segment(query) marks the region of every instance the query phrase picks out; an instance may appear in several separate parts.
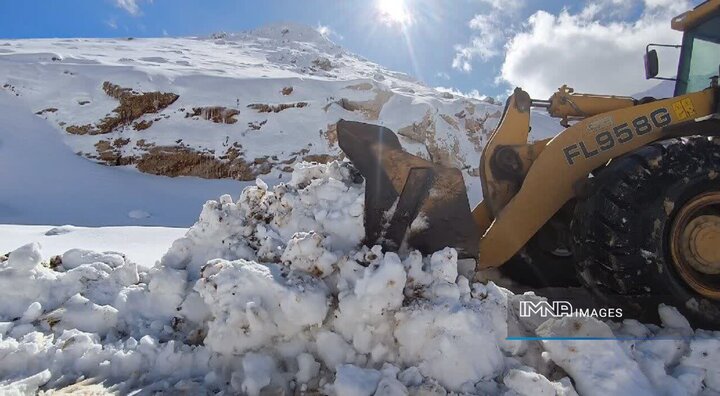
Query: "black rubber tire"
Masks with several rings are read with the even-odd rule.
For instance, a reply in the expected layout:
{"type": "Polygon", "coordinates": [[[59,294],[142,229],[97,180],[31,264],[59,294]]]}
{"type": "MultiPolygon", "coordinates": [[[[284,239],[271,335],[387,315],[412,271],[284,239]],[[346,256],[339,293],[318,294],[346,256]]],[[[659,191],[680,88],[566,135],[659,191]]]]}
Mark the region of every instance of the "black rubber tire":
{"type": "Polygon", "coordinates": [[[669,253],[668,238],[674,215],[691,198],[708,191],[720,191],[720,138],[692,137],[656,142],[613,160],[590,180],[587,194],[577,202],[571,228],[573,239],[573,253],[579,278],[584,285],[610,301],[622,294],[630,304],[643,300],[644,318],[656,317],[657,303],[661,302],[676,306],[694,325],[716,328],[720,327],[720,302],[704,298],[689,287],[677,273],[669,253]]]}
{"type": "MultiPolygon", "coordinates": [[[[556,238],[557,231],[549,222],[509,261],[499,268],[501,274],[522,285],[534,289],[553,287],[565,287],[580,286],[573,263],[574,259],[572,254],[558,255],[547,250],[547,246],[552,245],[552,241],[556,238]]],[[[567,240],[567,250],[571,249],[571,244],[568,227],[572,213],[572,204],[567,206],[560,212],[567,212],[567,219],[557,219],[558,228],[562,228],[567,240]]]]}

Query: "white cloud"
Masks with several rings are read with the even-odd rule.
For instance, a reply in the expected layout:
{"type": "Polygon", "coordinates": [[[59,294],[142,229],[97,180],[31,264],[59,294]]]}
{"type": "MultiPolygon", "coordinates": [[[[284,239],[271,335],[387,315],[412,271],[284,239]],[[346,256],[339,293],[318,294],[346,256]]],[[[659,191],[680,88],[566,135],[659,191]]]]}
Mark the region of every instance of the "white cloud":
{"type": "Polygon", "coordinates": [[[491,8],[499,10],[517,10],[525,6],[525,0],[516,0],[512,1],[506,0],[482,0],[482,2],[488,4],[491,8]]]}
{"type": "Polygon", "coordinates": [[[434,88],[440,92],[454,94],[452,95],[459,96],[474,99],[480,100],[484,100],[488,98],[486,95],[481,95],[477,89],[474,89],[468,92],[463,92],[455,88],[451,87],[445,87],[439,86],[434,88]]]}
{"type": "Polygon", "coordinates": [[[448,80],[450,79],[450,75],[448,73],[444,72],[437,72],[436,75],[436,77],[446,80],[448,80]]]}
{"type": "MultiPolygon", "coordinates": [[[[115,0],[116,6],[125,10],[130,14],[134,16],[140,15],[141,11],[139,5],[140,0],[115,0]]],[[[151,3],[153,0],[144,0],[151,3]]]]}
{"type": "Polygon", "coordinates": [[[116,6],[126,10],[126,11],[132,15],[137,15],[139,12],[139,7],[136,1],[137,0],[116,0],[116,6]]]}
{"type": "MultiPolygon", "coordinates": [[[[689,1],[645,0],[644,12],[638,20],[630,22],[599,20],[598,3],[593,3],[577,14],[572,14],[564,9],[557,16],[544,11],[538,11],[528,19],[523,29],[512,37],[506,46],[505,60],[502,66],[500,79],[516,86],[521,86],[534,97],[544,98],[550,96],[561,84],[567,84],[581,92],[631,95],[657,85],[657,81],[645,80],[642,56],[647,43],[680,43],[681,34],[670,29],[670,20],[672,16],[691,7],[689,1]]],[[[678,52],[674,50],[660,52],[661,74],[674,76],[678,52]]]]}
{"type": "Polygon", "coordinates": [[[468,43],[454,45],[455,55],[452,62],[452,68],[466,72],[472,71],[472,63],[478,59],[484,62],[502,53],[502,46],[506,37],[510,33],[512,24],[511,19],[524,5],[524,1],[485,0],[481,0],[490,6],[490,10],[483,14],[477,14],[469,21],[468,25],[474,32],[468,43]]]}
{"type": "Polygon", "coordinates": [[[490,15],[484,15],[478,14],[469,22],[469,26],[477,32],[470,40],[468,44],[454,46],[456,53],[452,63],[452,67],[461,71],[470,72],[472,69],[472,63],[474,59],[479,58],[482,60],[487,60],[500,54],[501,44],[504,37],[501,26],[497,26],[498,20],[490,15]]]}

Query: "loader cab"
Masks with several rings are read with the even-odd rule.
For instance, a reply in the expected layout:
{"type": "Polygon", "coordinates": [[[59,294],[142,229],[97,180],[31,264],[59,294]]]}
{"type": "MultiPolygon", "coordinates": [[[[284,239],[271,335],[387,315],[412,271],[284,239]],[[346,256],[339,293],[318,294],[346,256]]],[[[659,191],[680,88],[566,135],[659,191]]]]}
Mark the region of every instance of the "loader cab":
{"type": "Polygon", "coordinates": [[[694,9],[673,18],[671,23],[672,29],[684,32],[682,45],[656,44],[650,44],[646,47],[645,62],[646,78],[650,79],[671,80],[676,82],[674,96],[678,96],[703,90],[711,86],[720,74],[720,0],[710,0],[701,4],[694,9]],[[658,52],[650,47],[662,47],[681,48],[676,78],[658,76],[658,52]]]}
{"type": "Polygon", "coordinates": [[[717,12],[714,16],[684,32],[674,96],[678,96],[702,90],[710,86],[712,77],[716,78],[720,72],[720,12],[717,12]]]}

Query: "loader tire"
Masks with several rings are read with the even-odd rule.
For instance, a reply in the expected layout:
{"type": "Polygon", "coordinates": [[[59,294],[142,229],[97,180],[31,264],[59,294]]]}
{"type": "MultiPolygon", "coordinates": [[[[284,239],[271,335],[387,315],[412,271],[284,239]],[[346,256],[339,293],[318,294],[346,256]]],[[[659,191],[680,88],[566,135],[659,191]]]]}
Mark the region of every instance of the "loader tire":
{"type": "MultiPolygon", "coordinates": [[[[629,303],[645,301],[641,310],[655,318],[658,302],[673,305],[695,325],[718,328],[720,324],[720,275],[694,271],[693,276],[687,275],[687,260],[677,260],[675,236],[680,214],[702,197],[720,198],[720,138],[692,137],[653,143],[612,161],[590,180],[588,194],[577,202],[571,228],[576,269],[582,284],[610,301],[620,296],[629,303]],[[707,289],[698,288],[699,283],[707,289]]],[[[720,214],[720,205],[710,204],[702,212],[717,228],[720,214]]],[[[717,257],[717,251],[705,244],[706,257],[717,257]]]]}
{"type": "Polygon", "coordinates": [[[520,284],[534,289],[552,287],[565,287],[580,286],[574,267],[569,225],[572,215],[573,201],[560,210],[556,216],[543,226],[519,252],[499,269],[501,274],[520,284]]]}

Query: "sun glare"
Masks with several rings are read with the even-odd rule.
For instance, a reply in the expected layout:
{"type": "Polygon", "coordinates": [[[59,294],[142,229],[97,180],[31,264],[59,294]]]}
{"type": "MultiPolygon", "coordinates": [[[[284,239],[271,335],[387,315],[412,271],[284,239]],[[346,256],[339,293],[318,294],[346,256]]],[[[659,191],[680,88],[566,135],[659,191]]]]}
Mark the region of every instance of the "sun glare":
{"type": "Polygon", "coordinates": [[[404,0],[376,0],[376,7],[383,21],[389,24],[395,24],[405,26],[412,23],[412,17],[404,0]]]}

